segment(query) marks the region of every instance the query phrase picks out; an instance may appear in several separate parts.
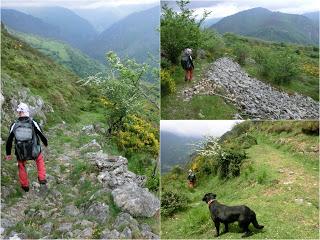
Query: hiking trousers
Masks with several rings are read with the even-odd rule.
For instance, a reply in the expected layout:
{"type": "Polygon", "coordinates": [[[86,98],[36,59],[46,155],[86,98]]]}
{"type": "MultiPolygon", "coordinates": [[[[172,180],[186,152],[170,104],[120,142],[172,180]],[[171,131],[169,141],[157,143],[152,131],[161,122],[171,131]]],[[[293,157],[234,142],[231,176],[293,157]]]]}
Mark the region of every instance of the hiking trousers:
{"type": "MultiPolygon", "coordinates": [[[[46,172],[44,160],[42,153],[41,152],[36,160],[36,162],[37,170],[39,183],[46,183],[46,172]]],[[[28,187],[29,185],[28,175],[25,166],[27,162],[26,160],[21,160],[23,161],[18,161],[19,179],[20,183],[22,187],[28,187]]]]}
{"type": "Polygon", "coordinates": [[[186,70],[185,71],[185,78],[187,81],[191,81],[193,77],[193,68],[191,68],[186,70]]]}

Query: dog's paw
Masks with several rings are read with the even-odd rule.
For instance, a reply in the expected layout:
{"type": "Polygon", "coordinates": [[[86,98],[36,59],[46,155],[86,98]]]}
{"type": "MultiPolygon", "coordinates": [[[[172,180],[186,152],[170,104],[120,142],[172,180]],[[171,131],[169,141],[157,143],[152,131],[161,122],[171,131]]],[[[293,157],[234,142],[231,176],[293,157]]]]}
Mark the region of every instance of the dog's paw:
{"type": "Polygon", "coordinates": [[[245,234],[240,237],[245,238],[253,234],[250,232],[245,232],[245,234]]]}

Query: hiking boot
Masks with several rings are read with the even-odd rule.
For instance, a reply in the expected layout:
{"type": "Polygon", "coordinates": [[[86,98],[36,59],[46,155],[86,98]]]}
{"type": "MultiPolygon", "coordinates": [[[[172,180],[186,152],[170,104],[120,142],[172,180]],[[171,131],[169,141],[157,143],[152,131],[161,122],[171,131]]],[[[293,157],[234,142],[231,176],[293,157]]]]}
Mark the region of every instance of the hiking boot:
{"type": "Polygon", "coordinates": [[[24,191],[25,192],[29,192],[29,186],[21,186],[21,187],[24,191]]]}

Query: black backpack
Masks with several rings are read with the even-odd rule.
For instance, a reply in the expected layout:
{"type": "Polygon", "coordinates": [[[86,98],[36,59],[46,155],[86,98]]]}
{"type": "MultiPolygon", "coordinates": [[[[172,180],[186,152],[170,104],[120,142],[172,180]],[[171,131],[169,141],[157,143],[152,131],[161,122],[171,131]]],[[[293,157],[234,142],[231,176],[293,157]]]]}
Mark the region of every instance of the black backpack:
{"type": "Polygon", "coordinates": [[[194,173],[190,173],[192,174],[189,174],[187,179],[192,182],[195,182],[196,178],[195,174],[194,173]]]}
{"type": "Polygon", "coordinates": [[[192,68],[191,62],[190,61],[190,57],[187,55],[183,55],[181,58],[181,64],[183,68],[183,69],[187,70],[192,68]]]}
{"type": "Polygon", "coordinates": [[[15,138],[15,153],[18,161],[19,160],[36,160],[40,152],[40,146],[39,141],[34,129],[34,126],[31,119],[30,118],[22,121],[17,121],[14,126],[13,131],[15,138]]]}

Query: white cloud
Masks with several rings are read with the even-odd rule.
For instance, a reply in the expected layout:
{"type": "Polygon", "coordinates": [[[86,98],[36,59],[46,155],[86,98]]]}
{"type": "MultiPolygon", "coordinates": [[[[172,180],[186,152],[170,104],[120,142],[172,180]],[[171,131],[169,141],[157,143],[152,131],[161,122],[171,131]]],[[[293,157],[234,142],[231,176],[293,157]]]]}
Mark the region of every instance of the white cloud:
{"type": "Polygon", "coordinates": [[[161,120],[160,125],[160,129],[171,132],[176,134],[188,136],[194,136],[198,137],[205,136],[213,136],[218,137],[222,135],[226,132],[230,130],[237,123],[242,122],[239,120],[161,120]]]}
{"type": "Polygon", "coordinates": [[[118,7],[124,5],[128,5],[151,4],[156,4],[160,1],[156,0],[2,0],[1,3],[2,7],[29,7],[58,6],[70,8],[83,8],[94,9],[102,7],[118,7]]]}
{"type": "MultiPolygon", "coordinates": [[[[227,16],[234,14],[238,12],[257,7],[261,7],[266,8],[272,11],[278,11],[286,13],[301,14],[307,12],[315,11],[319,11],[320,7],[320,2],[317,0],[284,0],[280,1],[276,0],[237,0],[239,1],[231,0],[226,0],[222,1],[210,1],[212,6],[208,6],[208,2],[203,3],[203,7],[194,8],[196,14],[200,17],[202,15],[204,8],[212,12],[209,18],[219,18],[227,16]]],[[[197,1],[197,6],[201,6],[201,1],[197,1]]]]}

